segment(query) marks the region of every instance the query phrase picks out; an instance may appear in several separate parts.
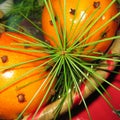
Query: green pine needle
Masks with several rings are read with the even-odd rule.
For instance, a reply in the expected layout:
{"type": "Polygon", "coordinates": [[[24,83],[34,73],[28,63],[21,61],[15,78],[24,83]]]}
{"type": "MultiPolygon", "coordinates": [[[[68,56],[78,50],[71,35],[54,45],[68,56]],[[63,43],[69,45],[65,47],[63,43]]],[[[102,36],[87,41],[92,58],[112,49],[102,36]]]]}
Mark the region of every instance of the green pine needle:
{"type": "MultiPolygon", "coordinates": [[[[61,6],[61,10],[63,14],[64,26],[61,26],[59,16],[57,18],[58,23],[56,23],[55,18],[54,11],[52,5],[51,0],[39,0],[35,2],[35,0],[30,1],[28,0],[23,0],[19,3],[16,3],[15,5],[8,15],[9,16],[14,15],[19,13],[20,17],[21,17],[31,23],[36,29],[40,31],[44,34],[47,35],[35,22],[30,19],[31,14],[34,13],[34,9],[38,10],[44,5],[47,9],[51,19],[58,39],[58,44],[53,36],[48,35],[55,43],[57,47],[51,45],[45,41],[37,38],[29,33],[20,31],[12,26],[5,25],[1,22],[0,24],[5,26],[6,28],[30,37],[36,40],[33,42],[25,39],[21,39],[15,36],[9,34],[10,36],[19,40],[19,43],[12,43],[11,46],[0,46],[1,49],[5,49],[13,51],[20,51],[28,53],[46,53],[50,55],[26,61],[21,62],[13,65],[4,67],[0,67],[0,72],[9,69],[20,67],[25,64],[32,63],[38,61],[45,60],[47,61],[33,68],[14,80],[10,82],[4,86],[0,86],[0,91],[2,91],[21,80],[23,78],[27,76],[33,72],[40,69],[42,73],[43,72],[48,69],[50,69],[48,74],[44,76],[45,80],[34,95],[30,101],[27,105],[19,115],[17,119],[21,118],[21,117],[25,112],[34,100],[44,85],[44,88],[48,87],[47,91],[35,112],[32,119],[34,119],[39,110],[44,102],[55,80],[56,82],[55,87],[56,93],[50,100],[50,102],[55,102],[58,98],[62,98],[60,103],[55,111],[56,115],[55,116],[55,120],[59,114],[66,99],[68,100],[68,104],[67,108],[68,108],[69,119],[72,120],[71,111],[71,107],[73,103],[73,91],[77,92],[82,99],[86,110],[90,119],[92,120],[92,116],[91,116],[84,97],[80,89],[80,85],[87,81],[104,99],[113,110],[119,115],[120,111],[115,111],[114,107],[107,98],[103,94],[98,87],[99,85],[108,96],[110,99],[110,95],[107,91],[102,84],[104,82],[116,89],[120,92],[120,88],[114,85],[101,76],[101,75],[95,71],[99,69],[99,64],[107,67],[108,65],[101,62],[108,60],[115,62],[120,62],[120,54],[110,54],[106,53],[94,52],[96,44],[97,45],[102,42],[109,41],[116,39],[120,39],[120,35],[112,36],[114,37],[100,39],[96,41],[88,43],[85,43],[90,37],[94,35],[103,28],[120,15],[120,12],[114,16],[102,25],[92,33],[88,34],[90,30],[107,11],[117,0],[113,0],[98,17],[94,20],[94,15],[99,11],[99,7],[92,13],[86,21],[81,27],[79,33],[78,27],[83,16],[80,19],[74,30],[73,29],[74,21],[76,13],[71,24],[69,34],[67,37],[67,31],[66,24],[67,26],[66,9],[66,0],[64,0],[64,4],[63,9],[61,6]],[[86,55],[82,54],[84,50],[87,46],[95,46],[91,50],[88,50],[86,55]],[[35,48],[32,50],[13,47],[14,46],[23,46],[35,48]],[[94,60],[92,61],[85,61],[85,57],[94,60]],[[45,70],[41,70],[43,66],[47,66],[45,70]],[[76,36],[70,33],[77,32],[76,36]],[[72,40],[73,43],[70,47],[69,45],[72,40]],[[95,54],[99,56],[94,56],[89,53],[95,54]],[[45,83],[47,80],[49,84],[45,85],[45,83]],[[95,84],[93,84],[92,79],[94,79],[95,84]],[[60,31],[58,30],[58,26],[60,26],[60,31]],[[87,33],[88,35],[84,37],[87,33]],[[41,48],[43,49],[38,49],[41,48]]],[[[17,91],[42,79],[36,79],[16,88],[17,91]]],[[[15,23],[22,29],[25,29],[21,26],[19,26],[19,23],[15,23]]],[[[79,7],[80,2],[79,0],[76,9],[79,7]]],[[[89,5],[86,11],[89,11],[89,5]]],[[[37,17],[41,18],[41,14],[37,17]]]]}

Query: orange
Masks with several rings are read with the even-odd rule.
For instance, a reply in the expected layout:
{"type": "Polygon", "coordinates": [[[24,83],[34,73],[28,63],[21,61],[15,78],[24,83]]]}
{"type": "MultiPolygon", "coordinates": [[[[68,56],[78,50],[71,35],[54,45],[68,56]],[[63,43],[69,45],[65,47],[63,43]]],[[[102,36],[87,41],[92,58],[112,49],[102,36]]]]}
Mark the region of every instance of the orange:
{"type": "Polygon", "coordinates": [[[79,47],[74,49],[74,51],[76,51],[80,53],[81,54],[95,55],[95,53],[104,53],[108,49],[112,42],[112,40],[107,40],[103,42],[100,42],[96,44],[91,44],[96,41],[111,37],[115,35],[118,26],[117,22],[114,21],[116,20],[112,20],[98,31],[94,32],[108,21],[115,15],[118,13],[115,3],[103,14],[102,12],[107,8],[112,1],[112,0],[63,0],[51,0],[51,2],[52,10],[50,9],[53,13],[54,15],[53,16],[55,23],[52,20],[51,15],[49,12],[47,7],[44,7],[42,15],[42,28],[45,34],[44,35],[45,40],[53,46],[55,47],[59,47],[62,42],[63,47],[64,46],[63,44],[66,39],[66,45],[67,43],[66,51],[71,45],[75,46],[75,42],[80,44],[79,47]],[[88,45],[83,47],[84,44],[90,44],[88,45]],[[66,33],[66,37],[63,36],[65,36],[64,34],[66,33]],[[58,34],[56,31],[57,28],[58,34]],[[97,20],[96,22],[94,21],[97,20]]]}
{"type": "MultiPolygon", "coordinates": [[[[38,89],[41,88],[37,95],[33,101],[25,112],[24,115],[28,114],[35,110],[40,103],[44,97],[48,88],[47,84],[49,84],[48,81],[50,80],[46,79],[46,77],[49,73],[44,66],[37,68],[39,69],[34,70],[36,67],[44,63],[47,60],[41,60],[34,62],[29,62],[29,63],[18,66],[16,66],[12,68],[8,68],[4,70],[2,70],[3,67],[14,66],[14,65],[22,62],[26,62],[30,60],[35,60],[33,59],[41,58],[47,56],[47,54],[43,53],[33,53],[20,51],[16,50],[17,51],[3,48],[0,47],[0,88],[5,88],[0,90],[0,119],[6,120],[15,119],[22,111],[33,97],[38,89]],[[24,74],[31,70],[33,70],[33,71],[26,75],[24,74]],[[6,87],[4,86],[9,85],[6,87]],[[13,83],[15,84],[10,84],[13,83]]],[[[25,50],[35,50],[35,48],[31,47],[30,47],[15,45],[15,43],[22,43],[26,42],[22,40],[22,39],[33,42],[37,42],[35,40],[27,36],[21,34],[9,32],[4,32],[0,37],[0,46],[5,46],[13,48],[17,48],[25,50]]],[[[50,92],[49,92],[43,103],[44,106],[48,100],[50,96],[50,92]]],[[[52,86],[51,89],[53,88],[52,86]]]]}

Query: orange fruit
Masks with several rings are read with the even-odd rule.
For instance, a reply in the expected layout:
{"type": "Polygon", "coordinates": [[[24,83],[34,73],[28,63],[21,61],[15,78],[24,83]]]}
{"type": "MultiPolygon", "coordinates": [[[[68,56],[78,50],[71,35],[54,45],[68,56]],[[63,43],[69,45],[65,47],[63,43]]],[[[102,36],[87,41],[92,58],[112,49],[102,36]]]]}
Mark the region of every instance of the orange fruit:
{"type": "MultiPolygon", "coordinates": [[[[28,114],[35,110],[40,103],[44,97],[48,88],[47,84],[49,84],[49,79],[46,79],[46,76],[50,73],[46,70],[45,66],[39,67],[38,69],[34,70],[36,67],[44,63],[47,60],[41,60],[34,62],[29,62],[26,64],[15,66],[13,65],[18,64],[22,62],[26,62],[30,60],[35,60],[33,59],[41,58],[47,56],[47,54],[45,53],[33,53],[16,50],[11,50],[14,48],[16,49],[29,50],[35,50],[35,48],[33,47],[28,47],[20,45],[12,44],[15,43],[19,44],[25,42],[21,39],[27,40],[29,42],[36,42],[34,39],[24,35],[16,33],[9,32],[5,32],[0,36],[0,84],[1,87],[0,92],[0,119],[6,120],[15,119],[22,111],[33,97],[39,88],[41,88],[40,90],[33,101],[25,112],[24,115],[28,114]],[[12,49],[2,48],[1,47],[4,46],[11,47],[12,49]],[[14,66],[14,67],[3,69],[5,70],[2,69],[9,66],[14,66]],[[32,73],[28,71],[33,70],[32,73]],[[29,74],[25,73],[29,72],[29,74]],[[7,87],[5,86],[8,85],[7,87]]],[[[43,103],[44,106],[48,100],[50,96],[50,92],[49,92],[43,103]]],[[[50,88],[52,89],[54,85],[50,88]]]]}
{"type": "MultiPolygon", "coordinates": [[[[66,39],[66,50],[72,45],[74,46],[79,43],[79,47],[74,49],[74,51],[76,51],[80,53],[80,54],[95,55],[99,52],[100,53],[104,53],[108,49],[112,42],[112,40],[108,40],[100,42],[96,44],[95,43],[96,41],[111,37],[115,35],[118,26],[117,22],[114,21],[116,20],[112,20],[107,24],[105,25],[103,24],[110,20],[113,16],[117,14],[117,8],[115,4],[115,3],[110,6],[106,11],[104,14],[103,12],[109,5],[112,1],[113,0],[98,0],[100,1],[92,0],[86,0],[88,1],[80,0],[51,0],[51,2],[52,10],[50,9],[51,12],[53,9],[53,14],[52,18],[51,15],[47,7],[44,7],[42,15],[42,28],[45,34],[44,35],[45,40],[53,46],[56,47],[60,46],[61,42],[64,47],[63,43],[66,39]],[[101,29],[95,32],[95,30],[96,30],[102,26],[103,25],[104,25],[101,29]],[[84,47],[85,44],[89,44],[85,46],[84,47]],[[57,28],[58,34],[56,31],[57,28]],[[65,38],[65,34],[66,32],[66,36],[65,38]],[[54,21],[51,20],[54,19],[54,21]]],[[[49,3],[48,6],[50,6],[49,3]]]]}

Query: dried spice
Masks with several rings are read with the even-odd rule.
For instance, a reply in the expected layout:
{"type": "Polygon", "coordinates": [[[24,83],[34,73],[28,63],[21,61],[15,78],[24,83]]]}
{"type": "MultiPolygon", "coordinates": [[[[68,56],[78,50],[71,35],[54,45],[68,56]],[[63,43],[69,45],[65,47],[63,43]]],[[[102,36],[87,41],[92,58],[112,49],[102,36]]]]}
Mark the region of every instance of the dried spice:
{"type": "Polygon", "coordinates": [[[2,63],[6,63],[8,60],[8,56],[5,55],[1,57],[2,63]]]}
{"type": "MultiPolygon", "coordinates": [[[[53,26],[53,21],[52,20],[49,21],[51,26],[52,24],[53,26]]],[[[57,17],[54,17],[54,20],[57,21],[57,17]]]]}
{"type": "Polygon", "coordinates": [[[25,95],[21,93],[22,94],[20,94],[17,96],[18,100],[18,102],[22,103],[26,101],[25,99],[25,95]]]}
{"type": "Polygon", "coordinates": [[[98,1],[99,2],[94,2],[93,4],[94,8],[98,8],[100,6],[100,2],[98,1]]]}
{"type": "Polygon", "coordinates": [[[71,8],[70,10],[70,14],[75,15],[76,10],[71,8]]]}
{"type": "Polygon", "coordinates": [[[107,36],[107,32],[106,31],[101,34],[101,38],[106,38],[107,36]]]}

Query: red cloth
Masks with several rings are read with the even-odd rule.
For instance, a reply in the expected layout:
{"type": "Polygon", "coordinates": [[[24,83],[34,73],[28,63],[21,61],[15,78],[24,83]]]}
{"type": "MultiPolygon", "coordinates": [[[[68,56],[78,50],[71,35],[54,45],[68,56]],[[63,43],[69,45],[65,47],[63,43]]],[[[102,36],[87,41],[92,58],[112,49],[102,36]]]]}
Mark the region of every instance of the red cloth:
{"type": "MultiPolygon", "coordinates": [[[[100,95],[99,97],[92,102],[91,103],[88,107],[89,110],[92,118],[92,120],[120,120],[120,117],[117,116],[105,101],[100,95]]],[[[110,100],[112,105],[117,109],[120,110],[120,91],[119,91],[114,88],[110,86],[109,87],[108,85],[107,90],[109,93],[111,97],[111,100],[109,97],[109,101],[110,100]]],[[[83,110],[83,111],[79,113],[75,116],[74,115],[73,120],[89,120],[88,115],[86,111],[87,110],[83,110]]],[[[120,75],[119,73],[119,75],[114,76],[112,77],[111,75],[110,79],[114,82],[111,83],[120,88],[120,75]]],[[[106,94],[103,95],[107,96],[106,94]]],[[[119,72],[120,73],[120,70],[119,72]]]]}

